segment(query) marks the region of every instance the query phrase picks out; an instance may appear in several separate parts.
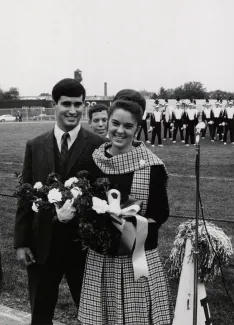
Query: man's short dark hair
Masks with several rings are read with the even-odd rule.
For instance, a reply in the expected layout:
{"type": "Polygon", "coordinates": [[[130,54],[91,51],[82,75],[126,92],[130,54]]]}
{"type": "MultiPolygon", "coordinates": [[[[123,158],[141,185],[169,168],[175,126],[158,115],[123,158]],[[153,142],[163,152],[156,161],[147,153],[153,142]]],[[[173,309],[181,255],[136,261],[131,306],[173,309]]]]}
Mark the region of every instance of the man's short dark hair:
{"type": "Polygon", "coordinates": [[[141,106],[136,102],[127,100],[123,100],[122,99],[114,101],[109,110],[108,118],[109,116],[110,118],[116,109],[122,109],[127,111],[131,113],[132,114],[136,121],[138,126],[140,126],[142,122],[143,111],[141,106]]]}
{"type": "Polygon", "coordinates": [[[139,92],[135,90],[131,89],[123,89],[118,92],[114,98],[114,101],[119,100],[125,100],[135,102],[141,107],[143,112],[145,111],[146,105],[146,101],[143,95],[139,92]]]}
{"type": "Polygon", "coordinates": [[[60,81],[53,87],[52,92],[52,97],[55,103],[59,103],[58,102],[61,96],[74,97],[80,97],[82,94],[83,102],[85,99],[86,93],[85,89],[82,85],[81,83],[74,79],[69,78],[65,78],[60,81]]]}
{"type": "Polygon", "coordinates": [[[90,120],[91,122],[93,113],[101,112],[102,111],[106,111],[108,114],[108,111],[109,107],[103,104],[97,104],[95,105],[90,107],[88,111],[89,120],[90,120]]]}

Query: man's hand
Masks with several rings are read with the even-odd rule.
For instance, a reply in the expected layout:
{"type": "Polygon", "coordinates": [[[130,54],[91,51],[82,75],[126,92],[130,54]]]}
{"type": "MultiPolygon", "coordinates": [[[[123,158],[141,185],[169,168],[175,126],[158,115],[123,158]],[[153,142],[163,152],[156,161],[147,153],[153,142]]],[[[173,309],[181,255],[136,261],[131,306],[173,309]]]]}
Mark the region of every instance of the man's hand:
{"type": "Polygon", "coordinates": [[[151,126],[148,131],[148,133],[152,132],[153,128],[151,126]]]}
{"type": "Polygon", "coordinates": [[[17,260],[21,262],[26,267],[36,262],[33,255],[31,251],[28,247],[24,247],[22,248],[18,248],[16,252],[17,258],[17,260]]]}
{"type": "Polygon", "coordinates": [[[59,221],[64,223],[68,222],[73,219],[76,210],[73,205],[74,199],[70,200],[66,200],[66,201],[63,206],[59,209],[57,205],[55,204],[56,211],[57,213],[57,217],[59,221]]]}

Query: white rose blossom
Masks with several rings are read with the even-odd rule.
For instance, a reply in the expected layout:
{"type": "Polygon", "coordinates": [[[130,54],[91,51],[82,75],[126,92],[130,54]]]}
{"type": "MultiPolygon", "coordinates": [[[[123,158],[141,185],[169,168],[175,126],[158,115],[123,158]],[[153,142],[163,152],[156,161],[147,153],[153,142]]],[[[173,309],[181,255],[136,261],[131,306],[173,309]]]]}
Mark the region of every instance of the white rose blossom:
{"type": "Polygon", "coordinates": [[[82,195],[83,194],[80,188],[78,187],[73,187],[71,190],[71,192],[74,198],[76,199],[77,197],[82,195]]]}
{"type": "Polygon", "coordinates": [[[102,200],[96,197],[93,197],[92,200],[93,204],[92,209],[96,211],[99,215],[100,214],[106,213],[109,209],[109,207],[106,200],[102,200]]]}
{"type": "Polygon", "coordinates": [[[55,189],[50,190],[47,196],[48,197],[48,201],[51,203],[56,203],[61,201],[62,199],[62,195],[60,191],[58,189],[54,188],[55,189]]]}
{"type": "Polygon", "coordinates": [[[72,186],[72,184],[79,182],[77,181],[79,180],[75,177],[73,177],[69,179],[64,183],[64,186],[68,188],[72,186]]]}
{"type": "Polygon", "coordinates": [[[35,189],[40,190],[43,186],[44,185],[40,182],[36,182],[34,186],[32,187],[35,189]]]}

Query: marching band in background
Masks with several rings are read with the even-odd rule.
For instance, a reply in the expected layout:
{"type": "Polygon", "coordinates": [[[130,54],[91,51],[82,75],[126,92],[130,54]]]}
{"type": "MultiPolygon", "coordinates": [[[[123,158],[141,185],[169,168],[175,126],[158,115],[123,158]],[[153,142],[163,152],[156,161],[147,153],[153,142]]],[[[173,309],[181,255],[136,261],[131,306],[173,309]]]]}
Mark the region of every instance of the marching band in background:
{"type": "Polygon", "coordinates": [[[167,99],[165,99],[165,103],[161,103],[156,99],[154,103],[154,108],[152,113],[145,113],[145,118],[142,126],[137,136],[138,141],[140,138],[141,130],[144,129],[145,141],[154,147],[156,136],[158,140],[158,146],[163,147],[161,135],[162,131],[162,123],[163,125],[163,140],[170,139],[174,145],[175,144],[178,131],[179,131],[181,143],[185,143],[186,146],[195,145],[195,130],[196,126],[200,121],[204,122],[206,126],[202,131],[202,139],[205,139],[207,130],[209,130],[209,135],[212,143],[217,138],[226,146],[229,132],[230,141],[234,146],[234,102],[232,98],[228,99],[226,104],[223,103],[222,99],[218,98],[214,105],[210,104],[209,99],[205,100],[202,111],[199,111],[196,107],[196,101],[191,98],[188,103],[182,102],[178,96],[176,102],[176,106],[169,105],[167,99]],[[150,126],[148,133],[152,133],[151,142],[149,141],[147,133],[147,119],[150,119],[150,126]]]}
{"type": "Polygon", "coordinates": [[[179,98],[177,98],[176,106],[172,112],[172,121],[173,139],[173,143],[176,143],[176,137],[178,129],[180,133],[180,138],[182,143],[184,143],[184,129],[185,127],[183,123],[184,119],[184,113],[185,111],[183,107],[182,109],[182,105],[179,98]]]}
{"type": "Polygon", "coordinates": [[[162,111],[159,110],[160,107],[158,99],[157,101],[156,99],[153,113],[151,115],[150,123],[150,127],[149,132],[151,132],[152,130],[151,146],[155,146],[155,140],[157,134],[158,140],[158,146],[162,146],[161,131],[161,123],[163,120],[163,115],[162,111]]]}

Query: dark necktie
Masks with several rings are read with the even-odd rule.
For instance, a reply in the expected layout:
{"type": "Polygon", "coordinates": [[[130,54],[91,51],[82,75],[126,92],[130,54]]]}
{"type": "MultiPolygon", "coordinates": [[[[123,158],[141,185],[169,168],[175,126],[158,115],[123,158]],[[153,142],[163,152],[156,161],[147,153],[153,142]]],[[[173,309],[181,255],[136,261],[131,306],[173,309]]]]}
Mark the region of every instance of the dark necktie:
{"type": "Polygon", "coordinates": [[[68,138],[70,137],[69,133],[64,133],[61,139],[61,154],[64,160],[66,158],[68,151],[68,138]]]}

